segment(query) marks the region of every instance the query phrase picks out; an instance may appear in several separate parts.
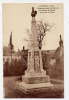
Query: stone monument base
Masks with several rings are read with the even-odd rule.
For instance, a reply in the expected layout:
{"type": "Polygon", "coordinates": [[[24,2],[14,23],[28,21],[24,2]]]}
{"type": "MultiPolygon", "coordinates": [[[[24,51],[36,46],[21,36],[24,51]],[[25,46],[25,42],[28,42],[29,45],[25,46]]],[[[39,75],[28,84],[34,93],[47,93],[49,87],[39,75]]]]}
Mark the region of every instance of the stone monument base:
{"type": "Polygon", "coordinates": [[[16,89],[26,94],[34,93],[35,92],[39,92],[39,93],[44,89],[53,87],[53,84],[49,83],[51,82],[43,83],[34,84],[30,84],[23,82],[18,82],[17,80],[16,85],[16,89]]]}
{"type": "Polygon", "coordinates": [[[49,88],[53,86],[54,85],[50,83],[50,79],[48,75],[39,75],[38,77],[36,73],[34,77],[34,75],[32,76],[28,75],[27,77],[26,75],[22,76],[22,81],[21,82],[19,81],[16,82],[16,88],[21,91],[27,93],[31,93],[29,92],[35,91],[40,92],[41,89],[45,88],[49,88]]]}

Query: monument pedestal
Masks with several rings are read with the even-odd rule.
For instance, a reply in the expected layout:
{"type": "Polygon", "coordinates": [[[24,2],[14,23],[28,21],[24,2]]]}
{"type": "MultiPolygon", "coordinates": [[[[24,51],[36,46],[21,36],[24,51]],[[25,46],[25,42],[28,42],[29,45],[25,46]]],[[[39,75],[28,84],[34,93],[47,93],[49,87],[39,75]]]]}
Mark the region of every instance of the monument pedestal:
{"type": "Polygon", "coordinates": [[[40,72],[36,72],[32,71],[33,72],[26,72],[24,76],[22,76],[22,81],[28,84],[32,84],[45,83],[50,82],[50,79],[48,75],[47,76],[45,71],[40,72]]]}
{"type": "Polygon", "coordinates": [[[50,82],[44,83],[39,83],[35,84],[37,83],[31,84],[29,84],[22,81],[23,82],[17,82],[16,85],[16,89],[26,94],[35,93],[35,92],[39,93],[43,90],[47,88],[47,89],[53,87],[53,86],[50,82]]]}
{"type": "Polygon", "coordinates": [[[39,92],[41,91],[45,88],[49,88],[53,86],[53,84],[51,84],[50,79],[48,75],[46,75],[39,73],[34,73],[36,74],[33,73],[31,77],[30,74],[32,73],[28,73],[26,76],[26,73],[23,77],[22,75],[22,82],[17,82],[16,84],[16,88],[22,92],[27,94],[30,93],[28,94],[32,93],[36,92],[34,91],[39,92]],[[28,75],[28,76],[27,77],[27,75],[28,75]]]}

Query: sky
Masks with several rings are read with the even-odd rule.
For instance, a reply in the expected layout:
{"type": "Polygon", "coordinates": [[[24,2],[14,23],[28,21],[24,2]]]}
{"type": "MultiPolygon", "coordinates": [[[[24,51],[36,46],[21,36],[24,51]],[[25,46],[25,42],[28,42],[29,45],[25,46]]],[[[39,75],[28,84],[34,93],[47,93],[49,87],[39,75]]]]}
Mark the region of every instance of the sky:
{"type": "Polygon", "coordinates": [[[51,31],[48,31],[43,41],[43,44],[42,49],[45,50],[51,50],[56,49],[59,45],[59,36],[61,33],[63,41],[64,39],[64,13],[63,4],[60,3],[56,4],[51,4],[47,3],[42,4],[36,3],[38,4],[34,3],[36,4],[32,3],[33,4],[29,3],[5,3],[2,5],[3,15],[3,44],[4,46],[8,46],[11,32],[12,32],[12,40],[14,47],[15,50],[22,49],[22,48],[24,45],[27,50],[28,46],[28,41],[25,40],[28,40],[29,36],[29,33],[26,31],[29,29],[31,33],[31,19],[32,21],[31,13],[32,7],[36,8],[34,9],[37,10],[36,21],[40,21],[41,20],[46,23],[47,23],[53,27],[49,30],[51,31]],[[43,12],[42,14],[41,11],[38,9],[42,8],[43,11],[44,6],[46,11],[48,7],[48,10],[53,7],[55,8],[55,9],[54,13],[49,12],[51,13],[43,12]]]}

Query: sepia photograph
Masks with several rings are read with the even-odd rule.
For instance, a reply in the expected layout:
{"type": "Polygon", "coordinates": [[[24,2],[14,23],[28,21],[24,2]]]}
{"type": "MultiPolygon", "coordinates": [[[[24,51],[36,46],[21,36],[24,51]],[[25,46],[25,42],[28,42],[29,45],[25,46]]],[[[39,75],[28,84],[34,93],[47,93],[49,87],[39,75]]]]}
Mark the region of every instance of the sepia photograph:
{"type": "Polygon", "coordinates": [[[64,98],[64,4],[62,3],[3,3],[2,5],[2,9],[3,29],[3,80],[4,98],[64,98]]]}

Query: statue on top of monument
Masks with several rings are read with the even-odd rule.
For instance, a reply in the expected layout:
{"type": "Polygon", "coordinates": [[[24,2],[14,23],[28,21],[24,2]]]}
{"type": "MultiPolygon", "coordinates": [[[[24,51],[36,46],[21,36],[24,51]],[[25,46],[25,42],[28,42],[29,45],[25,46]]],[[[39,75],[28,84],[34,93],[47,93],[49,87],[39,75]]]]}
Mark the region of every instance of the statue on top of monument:
{"type": "Polygon", "coordinates": [[[37,13],[36,9],[35,11],[33,6],[32,9],[31,16],[34,17],[35,17],[37,13]]]}

